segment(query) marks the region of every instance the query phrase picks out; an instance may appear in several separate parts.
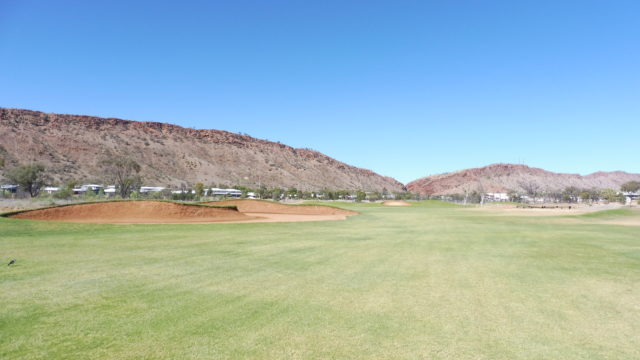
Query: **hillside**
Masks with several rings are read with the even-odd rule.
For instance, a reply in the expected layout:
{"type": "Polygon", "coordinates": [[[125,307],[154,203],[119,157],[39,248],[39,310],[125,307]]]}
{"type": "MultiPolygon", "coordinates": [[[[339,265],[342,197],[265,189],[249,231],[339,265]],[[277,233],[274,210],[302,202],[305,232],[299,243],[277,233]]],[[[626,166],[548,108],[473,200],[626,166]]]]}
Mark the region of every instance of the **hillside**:
{"type": "Polygon", "coordinates": [[[109,154],[130,154],[142,167],[142,173],[146,184],[177,186],[184,183],[227,184],[231,185],[295,187],[302,190],[335,189],[350,189],[402,191],[404,186],[393,178],[380,176],[372,171],[351,166],[312,150],[295,148],[281,144],[221,130],[197,130],[164,123],[131,121],[112,118],[42,113],[28,110],[0,108],[0,156],[6,160],[4,170],[19,163],[40,162],[46,166],[56,182],[71,180],[88,181],[101,179],[97,161],[109,154]]]}
{"type": "Polygon", "coordinates": [[[599,189],[610,188],[617,189],[625,182],[635,180],[640,181],[640,174],[632,174],[620,171],[612,172],[598,172],[584,176],[577,174],[556,173],[537,168],[514,164],[495,164],[484,167],[462,170],[454,172],[424,177],[407,184],[407,189],[412,192],[433,195],[460,194],[470,191],[482,189],[486,192],[506,192],[510,190],[521,191],[523,185],[532,183],[537,185],[542,191],[558,191],[570,186],[587,189],[595,188],[599,189]]]}

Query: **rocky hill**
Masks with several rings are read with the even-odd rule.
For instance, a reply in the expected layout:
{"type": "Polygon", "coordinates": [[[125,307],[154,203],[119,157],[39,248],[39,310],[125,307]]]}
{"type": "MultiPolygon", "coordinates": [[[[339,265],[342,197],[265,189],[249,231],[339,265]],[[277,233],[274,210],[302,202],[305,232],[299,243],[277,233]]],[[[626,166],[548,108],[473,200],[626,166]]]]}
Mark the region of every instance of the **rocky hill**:
{"type": "Polygon", "coordinates": [[[612,172],[598,172],[584,176],[577,174],[556,173],[537,168],[529,167],[525,165],[507,164],[493,164],[486,167],[462,170],[454,172],[425,177],[411,182],[406,186],[409,191],[422,194],[437,195],[460,194],[467,192],[483,190],[487,192],[493,192],[524,191],[523,187],[533,184],[542,191],[559,191],[571,185],[582,189],[590,189],[594,188],[601,189],[608,188],[619,189],[621,184],[633,180],[640,181],[640,174],[632,174],[620,171],[612,172]]]}
{"type": "Polygon", "coordinates": [[[0,158],[4,159],[4,168],[0,168],[0,177],[3,170],[20,163],[39,162],[46,166],[56,182],[60,183],[66,180],[97,181],[101,178],[97,161],[110,154],[128,154],[142,166],[142,174],[147,185],[177,186],[184,183],[225,184],[234,185],[297,188],[302,190],[335,189],[350,189],[402,191],[405,187],[393,178],[380,176],[372,171],[351,166],[312,150],[295,148],[285,145],[225,131],[215,130],[197,130],[164,123],[131,121],[112,118],[42,113],[28,110],[0,108],[0,158]]]}

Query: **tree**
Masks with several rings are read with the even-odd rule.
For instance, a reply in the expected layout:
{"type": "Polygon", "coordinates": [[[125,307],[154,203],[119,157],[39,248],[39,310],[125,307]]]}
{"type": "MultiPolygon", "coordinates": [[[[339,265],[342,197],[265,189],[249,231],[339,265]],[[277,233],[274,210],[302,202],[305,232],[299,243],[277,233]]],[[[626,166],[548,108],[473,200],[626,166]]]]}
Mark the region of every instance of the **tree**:
{"type": "Polygon", "coordinates": [[[205,190],[204,189],[204,184],[200,182],[199,182],[197,183],[196,183],[194,188],[196,197],[199,198],[200,198],[205,195],[204,194],[205,190]]]}
{"type": "Polygon", "coordinates": [[[366,193],[363,191],[360,190],[356,192],[356,202],[362,202],[366,197],[366,193]]]}
{"type": "Polygon", "coordinates": [[[101,168],[106,180],[114,184],[121,198],[127,198],[132,192],[140,187],[142,183],[142,178],[138,174],[142,167],[135,161],[129,157],[120,155],[112,155],[102,159],[98,165],[101,168]]]}
{"type": "Polygon", "coordinates": [[[570,186],[565,188],[562,194],[563,198],[564,201],[569,202],[577,202],[580,193],[580,189],[574,186],[570,186]]]}
{"type": "Polygon", "coordinates": [[[42,164],[34,163],[35,164],[22,165],[15,167],[7,172],[6,177],[12,182],[16,184],[29,193],[32,198],[39,194],[41,188],[45,185],[49,178],[45,173],[45,168],[42,164]]]}
{"type": "Polygon", "coordinates": [[[521,181],[520,180],[519,185],[524,192],[530,197],[531,197],[534,203],[536,203],[535,202],[540,190],[540,185],[535,182],[536,181],[528,180],[524,180],[526,181],[521,181]]]}
{"type": "Polygon", "coordinates": [[[602,190],[601,194],[602,198],[609,202],[624,202],[625,198],[623,195],[612,189],[609,188],[607,189],[602,190]]]}
{"type": "Polygon", "coordinates": [[[629,192],[634,193],[640,190],[640,181],[630,181],[621,185],[621,191],[625,192],[629,192]]]}

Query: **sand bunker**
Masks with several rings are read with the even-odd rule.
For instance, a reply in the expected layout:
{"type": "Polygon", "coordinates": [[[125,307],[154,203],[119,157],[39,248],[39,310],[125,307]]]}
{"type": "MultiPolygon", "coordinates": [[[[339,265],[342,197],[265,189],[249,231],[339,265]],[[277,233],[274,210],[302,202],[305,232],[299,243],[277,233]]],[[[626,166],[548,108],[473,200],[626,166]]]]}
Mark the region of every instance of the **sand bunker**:
{"type": "Polygon", "coordinates": [[[239,200],[231,200],[211,202],[205,203],[212,205],[232,205],[237,207],[239,211],[254,218],[247,222],[290,222],[313,221],[340,220],[344,220],[349,216],[358,214],[356,212],[327,206],[309,205],[289,205],[268,201],[260,200],[243,199],[239,200]]]}
{"type": "Polygon", "coordinates": [[[245,213],[257,213],[280,214],[303,215],[342,215],[346,216],[358,214],[356,212],[327,206],[313,205],[288,205],[269,201],[261,200],[242,199],[240,200],[232,200],[209,202],[205,204],[226,206],[232,205],[237,207],[238,211],[245,213]]]}
{"type": "Polygon", "coordinates": [[[27,211],[11,216],[12,218],[85,223],[99,223],[122,224],[144,223],[148,224],[163,223],[201,223],[246,221],[255,219],[232,208],[218,208],[158,201],[117,201],[109,202],[79,204],[27,211]]]}
{"type": "Polygon", "coordinates": [[[390,200],[388,201],[384,201],[382,204],[382,205],[387,206],[411,206],[411,204],[409,202],[396,200],[390,200]]]}
{"type": "Polygon", "coordinates": [[[26,211],[9,216],[13,218],[83,223],[122,224],[157,224],[202,223],[268,222],[289,222],[310,221],[343,220],[348,216],[358,214],[355,212],[326,206],[286,205],[266,201],[246,200],[232,200],[206,203],[213,206],[206,206],[159,201],[121,201],[78,204],[26,211]],[[236,206],[237,208],[212,207],[216,206],[236,206]]]}

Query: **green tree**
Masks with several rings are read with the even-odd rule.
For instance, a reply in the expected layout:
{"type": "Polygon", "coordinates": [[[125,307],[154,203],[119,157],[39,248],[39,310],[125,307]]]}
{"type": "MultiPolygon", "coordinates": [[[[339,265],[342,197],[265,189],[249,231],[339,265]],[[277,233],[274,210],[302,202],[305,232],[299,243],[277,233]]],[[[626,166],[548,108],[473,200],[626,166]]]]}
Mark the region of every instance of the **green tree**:
{"type": "Polygon", "coordinates": [[[368,195],[369,201],[373,202],[381,199],[381,194],[378,192],[373,192],[368,195]]]}
{"type": "Polygon", "coordinates": [[[41,188],[50,180],[45,172],[45,168],[42,164],[34,163],[35,164],[21,165],[9,170],[5,176],[12,182],[16,184],[29,193],[32,198],[39,194],[41,188]]]}
{"type": "Polygon", "coordinates": [[[569,186],[564,189],[563,194],[562,192],[563,201],[570,202],[577,202],[580,193],[580,189],[574,186],[569,186]]]}
{"type": "Polygon", "coordinates": [[[366,193],[363,191],[360,190],[356,192],[356,202],[362,202],[366,197],[366,193]]]}
{"type": "Polygon", "coordinates": [[[609,188],[607,189],[602,190],[601,195],[604,200],[611,202],[623,202],[624,204],[625,198],[623,195],[616,191],[612,189],[609,188]]]}
{"type": "Polygon", "coordinates": [[[621,191],[625,192],[629,192],[634,193],[640,190],[640,181],[630,181],[621,185],[621,191]]]}
{"type": "Polygon", "coordinates": [[[199,182],[195,184],[194,188],[196,197],[199,198],[203,197],[204,195],[205,190],[204,188],[204,184],[200,182],[199,182]]]}
{"type": "Polygon", "coordinates": [[[101,169],[104,175],[105,179],[114,184],[121,198],[126,198],[135,190],[139,189],[142,184],[142,179],[139,174],[141,167],[136,161],[129,157],[125,156],[112,155],[106,157],[99,161],[98,165],[101,169]]]}
{"type": "Polygon", "coordinates": [[[579,195],[579,196],[582,201],[586,203],[587,202],[591,199],[591,194],[587,191],[582,191],[579,195]]]}

